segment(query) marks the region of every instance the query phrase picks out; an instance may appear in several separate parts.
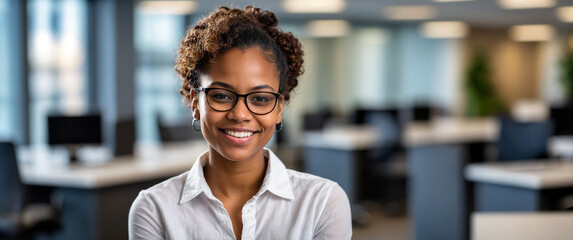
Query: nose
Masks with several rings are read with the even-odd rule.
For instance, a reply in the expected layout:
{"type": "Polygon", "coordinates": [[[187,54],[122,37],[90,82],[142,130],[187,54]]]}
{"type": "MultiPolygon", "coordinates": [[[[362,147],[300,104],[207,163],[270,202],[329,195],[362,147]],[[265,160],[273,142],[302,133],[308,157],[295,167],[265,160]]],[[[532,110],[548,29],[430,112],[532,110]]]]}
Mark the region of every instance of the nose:
{"type": "Polygon", "coordinates": [[[244,97],[239,97],[236,104],[228,113],[228,118],[236,121],[239,122],[251,120],[253,116],[252,115],[246,104],[246,101],[244,97]]]}

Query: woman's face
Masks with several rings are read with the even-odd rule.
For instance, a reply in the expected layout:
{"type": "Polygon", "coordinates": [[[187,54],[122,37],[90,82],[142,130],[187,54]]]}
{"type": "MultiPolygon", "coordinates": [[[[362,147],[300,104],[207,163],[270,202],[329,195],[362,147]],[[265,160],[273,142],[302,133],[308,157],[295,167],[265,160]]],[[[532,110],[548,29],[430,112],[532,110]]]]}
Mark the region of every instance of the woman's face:
{"type": "MultiPolygon", "coordinates": [[[[274,133],[275,125],[281,121],[283,102],[281,98],[272,112],[264,115],[258,115],[253,113],[246,107],[244,97],[239,97],[237,103],[231,110],[224,112],[215,111],[208,105],[206,93],[202,91],[194,94],[192,103],[194,118],[201,120],[201,130],[211,149],[226,159],[233,161],[244,161],[263,156],[262,150],[274,133]]],[[[221,55],[209,64],[206,73],[200,76],[199,83],[202,88],[220,88],[232,91],[238,94],[246,94],[259,91],[278,93],[279,87],[279,78],[275,65],[265,59],[265,55],[259,47],[251,47],[246,49],[234,48],[221,55]]]]}

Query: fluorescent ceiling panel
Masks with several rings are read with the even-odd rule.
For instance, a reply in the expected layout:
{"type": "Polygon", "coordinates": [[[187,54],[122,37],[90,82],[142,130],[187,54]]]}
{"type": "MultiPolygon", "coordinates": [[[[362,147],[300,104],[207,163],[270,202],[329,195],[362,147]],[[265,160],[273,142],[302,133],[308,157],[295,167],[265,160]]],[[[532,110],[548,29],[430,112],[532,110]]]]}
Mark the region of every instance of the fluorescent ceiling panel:
{"type": "Polygon", "coordinates": [[[434,2],[462,2],[473,1],[475,0],[434,0],[434,2]]]}
{"type": "Polygon", "coordinates": [[[382,13],[387,19],[394,20],[425,20],[432,19],[436,17],[437,13],[436,9],[430,6],[426,5],[404,5],[402,6],[390,6],[382,9],[382,13]]]}
{"type": "Polygon", "coordinates": [[[521,25],[513,26],[510,30],[510,36],[514,41],[529,42],[544,41],[548,41],[552,39],[554,35],[554,29],[549,25],[540,24],[538,25],[521,25]]]}
{"type": "Polygon", "coordinates": [[[346,7],[346,3],[345,0],[284,0],[282,3],[282,7],[286,12],[291,13],[338,13],[344,11],[346,7]]]}
{"type": "Polygon", "coordinates": [[[440,39],[455,38],[463,38],[467,36],[468,32],[468,27],[466,23],[457,21],[435,21],[433,22],[426,22],[421,25],[421,31],[423,36],[427,38],[436,38],[440,39]]]}
{"type": "Polygon", "coordinates": [[[567,23],[573,22],[573,6],[568,6],[566,7],[561,7],[556,10],[557,11],[557,15],[560,20],[564,22],[569,22],[567,23]]]}
{"type": "Polygon", "coordinates": [[[344,20],[317,20],[315,21],[311,21],[306,25],[305,30],[307,34],[313,37],[341,37],[346,35],[350,32],[351,28],[350,24],[344,20]]]}
{"type": "Polygon", "coordinates": [[[197,3],[193,1],[143,1],[138,4],[139,9],[142,13],[149,14],[156,14],[177,15],[187,15],[191,14],[195,11],[197,7],[197,3]]]}
{"type": "Polygon", "coordinates": [[[552,7],[556,5],[556,0],[498,0],[498,3],[500,7],[507,9],[519,9],[538,8],[547,8],[552,7]]]}

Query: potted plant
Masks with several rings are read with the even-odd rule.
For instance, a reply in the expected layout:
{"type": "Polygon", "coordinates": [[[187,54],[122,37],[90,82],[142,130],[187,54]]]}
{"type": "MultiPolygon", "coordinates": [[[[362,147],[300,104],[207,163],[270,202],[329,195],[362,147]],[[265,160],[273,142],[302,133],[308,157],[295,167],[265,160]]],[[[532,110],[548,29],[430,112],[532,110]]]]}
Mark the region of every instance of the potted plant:
{"type": "Polygon", "coordinates": [[[486,55],[483,53],[475,54],[466,73],[466,88],[467,92],[466,99],[466,115],[472,117],[490,116],[498,113],[503,110],[503,106],[492,85],[490,79],[490,71],[486,55]]]}
{"type": "Polygon", "coordinates": [[[562,64],[561,78],[561,82],[564,88],[567,100],[567,105],[569,106],[573,106],[573,51],[572,51],[563,59],[562,64]]]}

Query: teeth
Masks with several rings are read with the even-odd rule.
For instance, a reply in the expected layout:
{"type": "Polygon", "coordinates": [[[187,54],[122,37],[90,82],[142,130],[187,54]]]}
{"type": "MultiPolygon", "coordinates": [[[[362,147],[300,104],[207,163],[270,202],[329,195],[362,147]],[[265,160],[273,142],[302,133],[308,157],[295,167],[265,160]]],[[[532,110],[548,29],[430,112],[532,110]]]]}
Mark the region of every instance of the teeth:
{"type": "Polygon", "coordinates": [[[238,132],[226,130],[225,131],[226,134],[234,137],[241,138],[249,137],[254,134],[252,133],[254,132],[238,132]]]}

